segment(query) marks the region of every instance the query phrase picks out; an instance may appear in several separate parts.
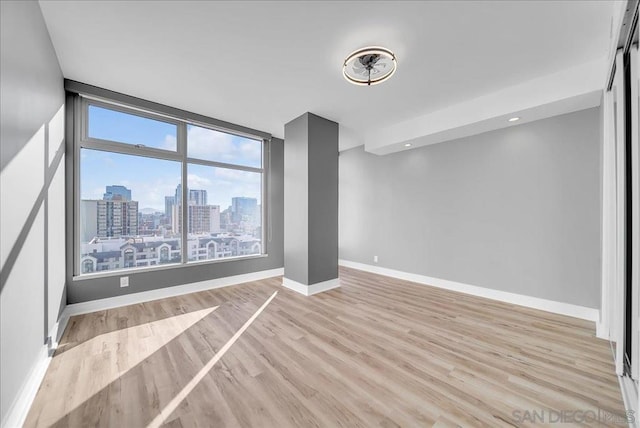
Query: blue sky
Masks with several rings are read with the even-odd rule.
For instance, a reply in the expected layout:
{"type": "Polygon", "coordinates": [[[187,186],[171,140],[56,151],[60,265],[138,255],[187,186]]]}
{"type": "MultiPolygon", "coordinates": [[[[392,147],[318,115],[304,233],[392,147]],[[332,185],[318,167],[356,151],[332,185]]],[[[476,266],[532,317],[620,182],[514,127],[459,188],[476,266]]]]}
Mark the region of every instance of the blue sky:
{"type": "MultiPolygon", "coordinates": [[[[178,162],[85,149],[81,150],[81,199],[101,199],[107,185],[122,184],[132,190],[132,199],[139,201],[139,209],[152,208],[164,212],[164,197],[174,195],[176,186],[180,183],[182,165],[178,162]]],[[[170,150],[176,150],[176,125],[91,106],[90,110],[89,133],[91,137],[170,150]]],[[[261,167],[261,142],[190,125],[188,129],[188,156],[248,166],[261,167]]],[[[231,203],[231,198],[237,196],[255,197],[260,200],[261,184],[260,174],[243,171],[194,165],[188,165],[188,184],[190,188],[207,190],[209,204],[218,205],[225,210],[231,203]]]]}

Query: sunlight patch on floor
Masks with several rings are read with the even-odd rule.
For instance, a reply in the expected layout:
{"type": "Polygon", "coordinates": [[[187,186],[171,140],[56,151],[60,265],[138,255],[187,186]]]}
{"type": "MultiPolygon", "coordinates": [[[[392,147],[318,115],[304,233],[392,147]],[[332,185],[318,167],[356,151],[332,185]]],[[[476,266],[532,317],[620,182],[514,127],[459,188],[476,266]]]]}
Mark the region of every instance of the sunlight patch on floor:
{"type": "Polygon", "coordinates": [[[161,411],[147,426],[147,428],[155,428],[160,427],[171,414],[209,372],[213,367],[224,355],[245,331],[276,296],[278,292],[276,290],[271,296],[245,323],[225,344],[213,357],[191,380],[161,411]]]}
{"type": "Polygon", "coordinates": [[[64,352],[52,360],[52,368],[62,365],[76,364],[80,368],[74,377],[83,381],[71,382],[63,377],[52,377],[53,382],[42,386],[55,392],[61,399],[48,403],[47,407],[55,406],[59,408],[53,414],[60,418],[76,409],[86,401],[153,354],[189,328],[220,307],[216,306],[117,330],[94,337],[64,352]]]}

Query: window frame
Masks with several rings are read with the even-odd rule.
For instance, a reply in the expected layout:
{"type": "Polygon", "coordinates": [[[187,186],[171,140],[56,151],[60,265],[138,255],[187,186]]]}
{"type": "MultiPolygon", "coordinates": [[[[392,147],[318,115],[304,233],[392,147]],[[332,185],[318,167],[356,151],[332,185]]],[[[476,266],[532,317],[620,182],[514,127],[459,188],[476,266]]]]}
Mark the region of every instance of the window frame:
{"type": "Polygon", "coordinates": [[[164,158],[168,153],[173,154],[179,153],[178,136],[180,121],[172,118],[156,115],[150,112],[140,109],[127,108],[120,104],[106,102],[81,96],[82,107],[81,132],[81,142],[97,145],[101,147],[109,147],[113,145],[116,150],[128,147],[136,149],[141,149],[150,153],[154,153],[164,158]],[[88,110],[89,106],[93,106],[126,114],[138,116],[143,118],[166,123],[176,126],[176,151],[145,146],[140,144],[127,143],[110,140],[89,137],[89,114],[88,110]]]}
{"type": "Polygon", "coordinates": [[[270,151],[270,138],[234,130],[218,125],[215,119],[208,121],[191,119],[187,117],[179,117],[117,101],[74,92],[73,117],[73,261],[73,281],[99,277],[120,276],[132,273],[189,267],[195,265],[231,262],[239,260],[268,257],[269,209],[268,203],[270,151]],[[81,195],[80,191],[81,161],[81,149],[96,150],[106,152],[180,162],[181,168],[182,199],[181,204],[181,262],[126,268],[122,267],[107,271],[100,271],[95,267],[93,273],[82,273],[80,231],[81,195]],[[261,192],[259,200],[261,207],[261,252],[257,254],[228,257],[210,260],[197,260],[189,261],[188,242],[188,164],[194,164],[227,169],[247,171],[261,174],[261,192]],[[176,151],[89,137],[89,109],[91,105],[166,123],[176,125],[176,151]],[[187,130],[189,125],[200,127],[240,137],[252,139],[261,142],[262,155],[260,168],[187,157],[187,130]]]}

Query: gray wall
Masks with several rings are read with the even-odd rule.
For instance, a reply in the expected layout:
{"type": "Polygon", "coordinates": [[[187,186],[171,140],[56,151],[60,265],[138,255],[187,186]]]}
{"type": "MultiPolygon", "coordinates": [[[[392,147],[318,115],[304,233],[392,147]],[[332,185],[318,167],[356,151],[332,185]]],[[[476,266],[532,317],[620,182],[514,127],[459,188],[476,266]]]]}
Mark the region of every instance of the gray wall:
{"type": "Polygon", "coordinates": [[[339,128],[337,123],[309,113],[309,185],[308,189],[309,199],[309,280],[308,284],[313,284],[338,278],[338,154],[339,128]]]}
{"type": "Polygon", "coordinates": [[[284,232],[285,246],[285,277],[304,285],[311,285],[337,278],[338,274],[338,124],[311,113],[305,113],[285,125],[285,219],[287,226],[284,232]]]}
{"type": "Polygon", "coordinates": [[[369,155],[361,147],[340,153],[340,259],[373,265],[373,255],[379,256],[379,266],[412,273],[593,308],[600,307],[600,224],[601,206],[600,177],[600,119],[598,108],[577,112],[448,142],[384,156],[369,155]]]}
{"type": "Polygon", "coordinates": [[[8,413],[35,364],[46,354],[45,341],[65,306],[64,221],[64,102],[63,77],[37,1],[2,1],[0,5],[1,29],[0,91],[1,95],[0,133],[0,242],[1,278],[0,287],[0,414],[3,424],[7,423],[8,413]]]}
{"type": "Polygon", "coordinates": [[[286,146],[284,163],[286,180],[285,185],[285,213],[287,226],[284,231],[285,265],[285,277],[301,284],[308,285],[309,241],[308,229],[309,225],[308,177],[309,169],[308,164],[309,160],[308,145],[308,114],[304,114],[285,125],[285,142],[286,146]]]}
{"type": "Polygon", "coordinates": [[[271,222],[271,240],[267,242],[267,250],[268,256],[257,258],[193,265],[172,269],[166,269],[136,273],[123,271],[122,275],[129,276],[129,287],[121,288],[119,284],[119,276],[75,280],[71,278],[72,268],[68,272],[67,286],[68,302],[75,303],[139,292],[219,278],[284,267],[283,245],[284,225],[284,152],[283,140],[274,138],[271,143],[271,162],[268,176],[270,192],[268,202],[270,209],[270,217],[266,220],[271,222]]]}

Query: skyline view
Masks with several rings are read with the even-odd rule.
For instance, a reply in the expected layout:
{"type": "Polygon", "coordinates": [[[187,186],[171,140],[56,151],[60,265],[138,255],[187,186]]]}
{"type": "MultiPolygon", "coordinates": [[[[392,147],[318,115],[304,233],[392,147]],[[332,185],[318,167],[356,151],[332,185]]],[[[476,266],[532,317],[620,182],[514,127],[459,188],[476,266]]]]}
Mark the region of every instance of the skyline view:
{"type": "Polygon", "coordinates": [[[88,117],[87,137],[93,145],[80,149],[80,270],[81,274],[181,262],[184,255],[189,262],[258,254],[262,253],[262,140],[246,138],[191,124],[186,125],[186,160],[177,150],[178,124],[91,104],[87,108],[88,117]],[[125,154],[102,142],[116,142],[123,148],[129,145],[133,154],[125,154]],[[188,201],[186,208],[182,208],[183,187],[188,201]],[[216,166],[203,165],[194,161],[216,162],[216,166]],[[186,184],[182,179],[183,166],[186,166],[186,184]],[[182,249],[185,233],[187,247],[182,249]]]}
{"type": "Polygon", "coordinates": [[[182,221],[183,211],[181,202],[182,188],[179,184],[171,195],[165,195],[165,206],[163,212],[145,213],[140,211],[138,202],[133,197],[132,189],[119,185],[106,185],[101,199],[80,199],[80,269],[82,274],[95,272],[182,262],[182,240],[186,226],[187,258],[189,262],[257,254],[262,251],[262,231],[260,207],[257,198],[234,196],[228,208],[221,210],[221,206],[209,204],[207,189],[189,189],[186,222],[182,221]]]}
{"type": "MultiPolygon", "coordinates": [[[[181,233],[175,227],[174,215],[177,211],[181,215],[180,211],[182,190],[179,183],[172,194],[164,196],[164,205],[162,210],[146,210],[139,207],[139,203],[133,196],[132,190],[123,185],[108,185],[104,186],[105,191],[100,198],[90,199],[80,199],[81,205],[91,202],[130,203],[135,204],[136,220],[141,222],[150,216],[155,217],[155,227],[162,225],[167,225],[169,229],[157,230],[165,234],[172,234],[181,233]]],[[[217,229],[209,232],[220,232],[226,229],[225,225],[235,223],[242,223],[254,227],[260,227],[260,221],[262,216],[260,211],[262,206],[259,198],[244,196],[233,196],[230,203],[226,207],[208,202],[208,191],[204,189],[191,189],[187,190],[187,198],[188,206],[203,206],[215,208],[218,216],[229,216],[221,222],[217,220],[217,229]],[[222,229],[219,228],[222,223],[222,229]]],[[[96,234],[96,237],[104,238],[109,236],[96,234]]],[[[146,235],[137,231],[134,235],[146,235]]],[[[81,216],[83,216],[83,208],[81,208],[81,216]]]]}
{"type": "MultiPolygon", "coordinates": [[[[106,185],[122,185],[132,189],[132,199],[137,200],[141,211],[151,209],[160,212],[164,211],[164,196],[173,194],[177,185],[181,182],[181,162],[83,148],[81,152],[80,179],[80,199],[101,199],[106,185]]],[[[90,105],[88,137],[133,144],[172,151],[176,150],[176,126],[169,123],[90,105]]],[[[195,158],[257,168],[262,168],[262,142],[193,125],[187,125],[188,156],[195,158]]],[[[261,199],[261,173],[227,168],[189,164],[187,188],[208,190],[210,204],[225,208],[230,205],[232,197],[243,196],[261,199]]]]}

